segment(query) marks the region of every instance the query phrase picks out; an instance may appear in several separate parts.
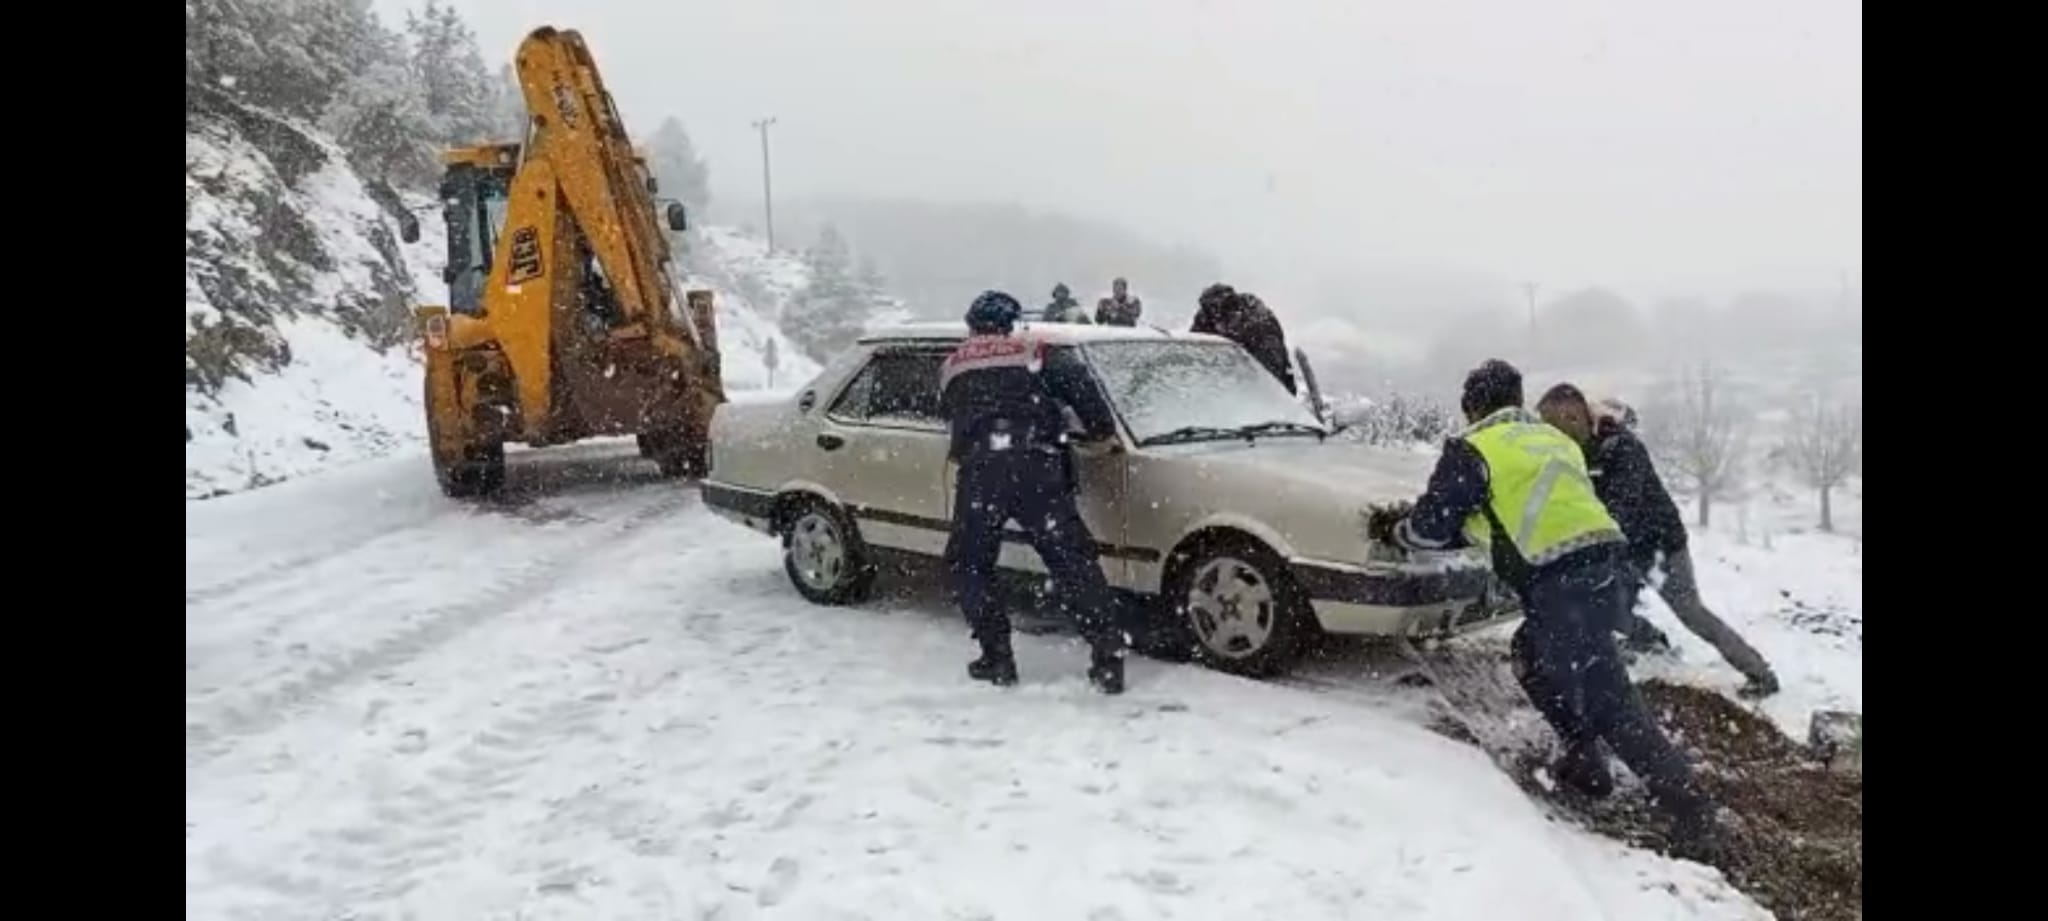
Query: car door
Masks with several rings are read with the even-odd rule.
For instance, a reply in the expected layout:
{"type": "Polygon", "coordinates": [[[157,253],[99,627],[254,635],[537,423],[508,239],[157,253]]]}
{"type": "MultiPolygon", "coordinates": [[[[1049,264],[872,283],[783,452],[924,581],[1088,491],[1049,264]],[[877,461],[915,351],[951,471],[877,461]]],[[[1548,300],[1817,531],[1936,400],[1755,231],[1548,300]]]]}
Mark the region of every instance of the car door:
{"type": "Polygon", "coordinates": [[[946,352],[943,347],[927,345],[880,346],[825,412],[813,449],[824,453],[825,481],[856,519],[864,539],[870,544],[934,556],[942,555],[950,528],[946,497],[947,428],[939,407],[938,376],[946,352]]]}
{"type": "MultiPolygon", "coordinates": [[[[1120,441],[1114,449],[1105,445],[1071,448],[1070,453],[1078,483],[1077,508],[1096,546],[1099,561],[1108,582],[1113,586],[1126,587],[1131,586],[1129,567],[1130,551],[1122,546],[1124,530],[1124,507],[1127,456],[1120,441]]],[[[1007,569],[1044,573],[1047,569],[1016,523],[1008,523],[1006,527],[1006,538],[999,556],[999,565],[1007,569]]],[[[1055,346],[1047,361],[1080,360],[1072,346],[1055,346]]],[[[950,503],[954,471],[948,468],[946,478],[945,493],[950,503]]]]}

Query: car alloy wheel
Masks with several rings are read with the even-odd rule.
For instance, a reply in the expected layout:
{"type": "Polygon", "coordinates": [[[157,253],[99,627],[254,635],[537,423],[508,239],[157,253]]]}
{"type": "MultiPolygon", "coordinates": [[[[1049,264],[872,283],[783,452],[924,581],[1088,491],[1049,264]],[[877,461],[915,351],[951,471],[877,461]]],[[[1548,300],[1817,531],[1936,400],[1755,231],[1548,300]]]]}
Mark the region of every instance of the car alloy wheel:
{"type": "Polygon", "coordinates": [[[1209,653],[1228,659],[1243,659],[1256,655],[1271,641],[1280,613],[1280,603],[1273,588],[1254,565],[1230,556],[1216,556],[1196,570],[1190,582],[1185,602],[1189,623],[1198,640],[1209,653]]]}
{"type": "Polygon", "coordinates": [[[806,586],[821,593],[831,591],[843,578],[847,554],[844,539],[835,523],[826,514],[813,510],[799,517],[791,528],[789,552],[791,556],[792,570],[806,586]]]}

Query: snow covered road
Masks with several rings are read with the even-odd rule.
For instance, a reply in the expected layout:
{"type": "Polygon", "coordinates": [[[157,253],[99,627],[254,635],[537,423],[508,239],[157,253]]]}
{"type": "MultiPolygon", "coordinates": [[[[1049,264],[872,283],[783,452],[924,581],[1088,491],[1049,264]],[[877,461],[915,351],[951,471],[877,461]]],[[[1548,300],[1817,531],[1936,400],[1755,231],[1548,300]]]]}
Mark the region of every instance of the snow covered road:
{"type": "Polygon", "coordinates": [[[1105,700],[1079,678],[1084,655],[1068,638],[1019,637],[1025,685],[1005,692],[963,680],[969,644],[951,611],[916,599],[833,610],[804,604],[785,583],[775,544],[704,513],[692,486],[659,480],[626,444],[600,443],[514,457],[507,503],[477,508],[441,498],[421,457],[395,458],[187,507],[187,905],[190,918],[511,918],[1148,919],[1152,918],[1627,919],[1768,917],[1708,868],[1673,862],[1548,821],[1485,757],[1370,702],[1136,659],[1127,696],[1105,700]]]}

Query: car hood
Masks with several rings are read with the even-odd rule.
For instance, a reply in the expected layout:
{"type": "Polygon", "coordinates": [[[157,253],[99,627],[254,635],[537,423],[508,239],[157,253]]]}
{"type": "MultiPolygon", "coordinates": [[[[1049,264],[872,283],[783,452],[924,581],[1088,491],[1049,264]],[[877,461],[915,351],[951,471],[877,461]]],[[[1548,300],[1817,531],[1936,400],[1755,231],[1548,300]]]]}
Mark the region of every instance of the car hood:
{"type": "Polygon", "coordinates": [[[1358,505],[1413,501],[1423,492],[1440,452],[1433,450],[1374,446],[1340,439],[1320,440],[1304,436],[1266,437],[1249,444],[1243,441],[1211,442],[1145,448],[1142,452],[1166,462],[1200,465],[1217,473],[1278,482],[1273,485],[1323,492],[1355,501],[1358,505]]]}

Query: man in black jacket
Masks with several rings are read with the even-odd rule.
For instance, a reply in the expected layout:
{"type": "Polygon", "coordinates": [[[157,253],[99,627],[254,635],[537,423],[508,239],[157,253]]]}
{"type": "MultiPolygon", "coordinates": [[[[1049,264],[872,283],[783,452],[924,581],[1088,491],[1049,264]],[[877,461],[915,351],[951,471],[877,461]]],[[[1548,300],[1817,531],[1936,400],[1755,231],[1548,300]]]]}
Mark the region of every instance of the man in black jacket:
{"type": "Polygon", "coordinates": [[[1191,332],[1220,335],[1239,344],[1292,393],[1298,393],[1283,329],[1275,314],[1254,294],[1237,291],[1227,284],[1217,283],[1204,290],[1198,302],[1198,309],[1191,326],[1191,332]]]}
{"type": "Polygon", "coordinates": [[[948,458],[957,464],[953,529],[944,553],[951,587],[983,655],[966,667],[970,678],[1006,687],[1018,681],[1009,620],[990,594],[1007,521],[1015,519],[1063,592],[1070,594],[1092,654],[1088,677],[1104,694],[1124,691],[1124,639],[1116,623],[1117,599],[1101,568],[1094,542],[1078,511],[1063,406],[1072,409],[1092,439],[1113,436],[1113,417],[1078,360],[1054,352],[1041,340],[1013,333],[1022,306],[1005,292],[989,291],[974,299],[965,318],[971,334],[946,358],[941,371],[941,403],[951,429],[948,458]]]}
{"type": "MultiPolygon", "coordinates": [[[[1582,447],[1597,494],[1622,529],[1629,542],[1629,561],[1637,595],[1660,569],[1664,579],[1655,586],[1675,615],[1687,628],[1715,647],[1748,681],[1741,692],[1749,696],[1767,696],[1778,691],[1779,681],[1760,653],[1704,605],[1696,582],[1683,517],[1659,477],[1647,450],[1615,411],[1597,412],[1578,388],[1568,383],[1556,385],[1539,401],[1538,410],[1546,422],[1570,435],[1582,447]]],[[[1632,609],[1616,628],[1634,649],[1669,649],[1669,638],[1632,609]]]]}

